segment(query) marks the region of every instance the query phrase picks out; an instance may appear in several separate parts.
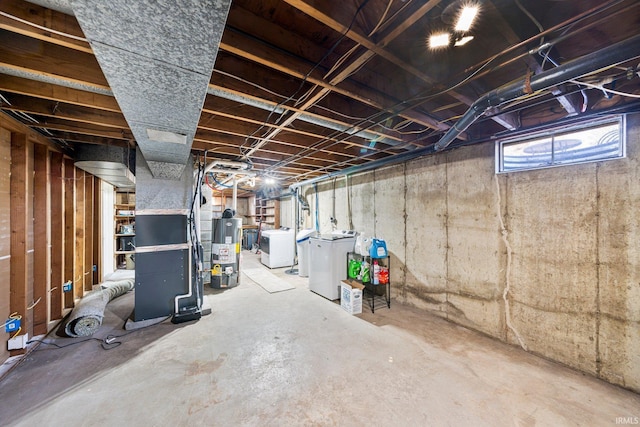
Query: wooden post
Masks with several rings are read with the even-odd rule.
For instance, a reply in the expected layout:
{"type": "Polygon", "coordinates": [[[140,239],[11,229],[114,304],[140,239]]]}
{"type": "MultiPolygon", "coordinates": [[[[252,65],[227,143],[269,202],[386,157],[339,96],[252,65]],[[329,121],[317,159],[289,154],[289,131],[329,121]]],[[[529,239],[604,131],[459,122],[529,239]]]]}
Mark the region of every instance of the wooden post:
{"type": "MultiPolygon", "coordinates": [[[[10,172],[11,174],[11,133],[8,129],[0,128],[0,275],[3,279],[0,282],[0,319],[7,319],[11,313],[10,308],[11,282],[5,278],[10,277],[11,253],[11,225],[10,221],[11,209],[10,172]]],[[[9,334],[4,334],[4,336],[0,341],[0,361],[6,360],[10,355],[6,343],[9,338],[9,334]]]]}
{"type": "Polygon", "coordinates": [[[96,267],[96,269],[93,273],[93,283],[97,284],[101,282],[103,277],[102,266],[102,232],[101,223],[102,205],[101,201],[102,195],[102,182],[99,178],[94,178],[94,199],[93,203],[94,207],[93,224],[93,229],[92,233],[93,237],[93,263],[96,267]]]}
{"type": "Polygon", "coordinates": [[[51,287],[50,292],[51,296],[50,319],[55,320],[62,318],[63,305],[62,302],[63,297],[64,269],[64,207],[63,184],[63,154],[52,152],[50,159],[51,191],[50,189],[51,205],[51,274],[50,279],[51,287]]]}
{"type": "MultiPolygon", "coordinates": [[[[28,271],[27,245],[28,241],[28,159],[29,153],[26,135],[13,133],[11,139],[11,171],[10,190],[11,212],[10,216],[11,228],[10,298],[10,311],[21,315],[21,335],[30,332],[31,327],[27,313],[28,271]]],[[[11,350],[10,355],[24,354],[24,350],[11,350]]]]}
{"type": "Polygon", "coordinates": [[[33,289],[33,301],[28,304],[33,313],[33,335],[47,334],[48,330],[48,315],[50,303],[48,290],[50,289],[49,278],[49,241],[48,218],[49,214],[48,191],[49,182],[48,163],[48,150],[46,146],[39,144],[34,144],[34,210],[33,214],[34,220],[34,233],[33,272],[34,276],[33,289]]]}
{"type": "MultiPolygon", "coordinates": [[[[72,285],[75,282],[74,270],[75,256],[75,168],[73,160],[65,158],[64,167],[64,227],[64,282],[71,281],[72,285]]],[[[64,308],[70,308],[74,306],[74,292],[68,292],[64,294],[64,308]]]]}
{"type": "Polygon", "coordinates": [[[84,287],[84,291],[91,291],[93,288],[93,233],[93,224],[94,206],[93,202],[94,198],[94,176],[85,172],[85,196],[84,200],[85,204],[84,239],[84,267],[83,271],[84,287]]]}
{"type": "Polygon", "coordinates": [[[75,193],[76,202],[75,209],[76,216],[75,227],[75,249],[74,272],[74,299],[81,299],[84,293],[85,263],[85,250],[84,246],[85,234],[85,172],[76,168],[75,193]]]}

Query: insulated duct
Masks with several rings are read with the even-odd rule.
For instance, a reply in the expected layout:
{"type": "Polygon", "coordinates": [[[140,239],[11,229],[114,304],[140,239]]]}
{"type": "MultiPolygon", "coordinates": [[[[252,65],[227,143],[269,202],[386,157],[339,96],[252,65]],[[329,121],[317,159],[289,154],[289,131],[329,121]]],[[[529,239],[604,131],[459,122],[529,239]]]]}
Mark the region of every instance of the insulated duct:
{"type": "Polygon", "coordinates": [[[113,0],[106,2],[95,0],[71,0],[70,5],[90,45],[154,178],[179,180],[187,163],[229,8],[231,0],[185,0],[179,3],[169,0],[113,0]]]}
{"type": "Polygon", "coordinates": [[[528,78],[522,79],[514,83],[508,84],[486,94],[476,101],[471,106],[459,121],[445,133],[445,134],[434,146],[435,151],[440,151],[444,149],[489,109],[531,93],[551,88],[562,83],[601,71],[627,61],[632,60],[640,56],[640,34],[600,50],[568,62],[558,67],[528,78]]]}
{"type": "Polygon", "coordinates": [[[68,319],[64,325],[64,331],[69,337],[90,336],[97,332],[101,325],[104,317],[105,308],[110,301],[134,289],[133,279],[126,279],[124,280],[104,283],[101,290],[97,290],[90,293],[80,300],[72,311],[68,319]]]}

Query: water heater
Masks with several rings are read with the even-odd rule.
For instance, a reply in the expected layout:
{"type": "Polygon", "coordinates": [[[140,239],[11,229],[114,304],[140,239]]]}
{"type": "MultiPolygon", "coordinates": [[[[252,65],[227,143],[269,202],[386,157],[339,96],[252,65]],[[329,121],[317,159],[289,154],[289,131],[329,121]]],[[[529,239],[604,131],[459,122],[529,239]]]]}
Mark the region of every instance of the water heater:
{"type": "Polygon", "coordinates": [[[213,218],[212,223],[211,273],[211,286],[214,288],[227,288],[239,285],[240,254],[240,250],[242,239],[242,218],[222,218],[213,218]]]}

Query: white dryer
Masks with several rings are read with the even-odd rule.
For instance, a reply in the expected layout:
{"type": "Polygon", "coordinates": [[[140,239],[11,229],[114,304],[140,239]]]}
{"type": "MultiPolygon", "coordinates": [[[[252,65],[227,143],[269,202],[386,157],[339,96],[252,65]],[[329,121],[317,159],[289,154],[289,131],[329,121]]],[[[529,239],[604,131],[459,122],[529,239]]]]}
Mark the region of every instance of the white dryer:
{"type": "Polygon", "coordinates": [[[294,264],[295,252],[295,233],[293,229],[283,227],[279,229],[267,230],[262,231],[260,239],[261,262],[265,265],[270,268],[290,267],[294,264]]]}

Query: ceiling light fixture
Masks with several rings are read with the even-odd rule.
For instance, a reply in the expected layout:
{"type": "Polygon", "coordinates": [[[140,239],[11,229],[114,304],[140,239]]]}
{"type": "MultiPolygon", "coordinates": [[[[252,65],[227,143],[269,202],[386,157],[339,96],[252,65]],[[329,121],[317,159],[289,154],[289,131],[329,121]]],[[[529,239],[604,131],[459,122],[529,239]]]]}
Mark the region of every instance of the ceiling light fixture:
{"type": "Polygon", "coordinates": [[[429,47],[432,49],[437,49],[449,47],[457,47],[462,46],[474,39],[474,36],[468,34],[476,19],[480,11],[480,5],[478,0],[455,0],[448,5],[443,11],[441,15],[441,20],[451,29],[447,32],[436,33],[430,36],[429,41],[429,47]]]}
{"type": "Polygon", "coordinates": [[[458,47],[461,46],[465,45],[465,44],[474,39],[474,36],[465,36],[455,41],[454,46],[458,47]]]}
{"type": "Polygon", "coordinates": [[[429,49],[436,49],[441,48],[448,47],[450,42],[450,35],[447,33],[442,33],[438,34],[432,34],[429,38],[429,49]]]}
{"type": "Polygon", "coordinates": [[[478,12],[478,6],[472,6],[468,5],[463,7],[458,18],[455,28],[456,31],[461,32],[467,32],[471,27],[473,23],[478,12]]]}

